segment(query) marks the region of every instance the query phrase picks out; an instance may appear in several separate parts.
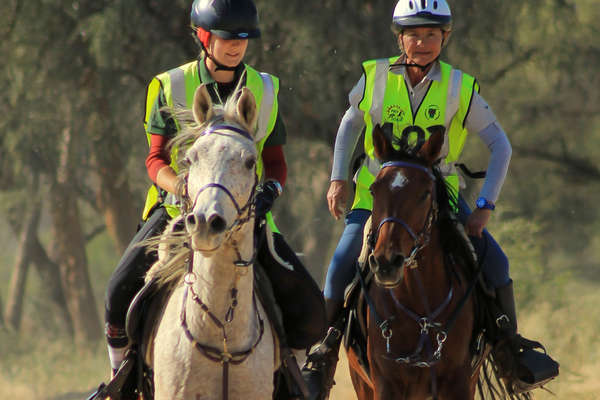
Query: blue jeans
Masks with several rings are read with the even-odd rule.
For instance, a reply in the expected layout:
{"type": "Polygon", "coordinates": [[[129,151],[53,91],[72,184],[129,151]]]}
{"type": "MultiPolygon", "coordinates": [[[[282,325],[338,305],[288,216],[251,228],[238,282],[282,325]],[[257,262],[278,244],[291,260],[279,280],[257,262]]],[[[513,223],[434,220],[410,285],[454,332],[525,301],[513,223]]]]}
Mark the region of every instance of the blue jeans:
{"type": "MultiPolygon", "coordinates": [[[[345,227],[328,268],[324,291],[324,297],[337,301],[343,301],[345,287],[352,281],[356,271],[354,266],[361,250],[364,226],[371,212],[360,208],[349,212],[345,218],[345,227]]],[[[483,258],[483,273],[486,280],[493,288],[501,288],[510,282],[508,260],[501,248],[488,231],[484,230],[482,238],[470,237],[472,243],[479,258],[483,258]]],[[[464,224],[471,211],[464,199],[459,196],[459,219],[464,224]]]]}

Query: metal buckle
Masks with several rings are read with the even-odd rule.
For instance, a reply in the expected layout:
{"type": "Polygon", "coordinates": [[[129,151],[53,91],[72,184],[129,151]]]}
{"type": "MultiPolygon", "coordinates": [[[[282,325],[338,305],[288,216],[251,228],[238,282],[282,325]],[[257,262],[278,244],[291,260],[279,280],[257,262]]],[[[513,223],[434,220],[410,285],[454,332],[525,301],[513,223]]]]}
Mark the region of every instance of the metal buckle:
{"type": "Polygon", "coordinates": [[[497,326],[502,329],[504,327],[501,325],[502,321],[505,321],[507,325],[508,324],[510,323],[510,320],[506,314],[502,314],[501,316],[496,319],[496,321],[495,321],[497,326]]]}
{"type": "Polygon", "coordinates": [[[327,334],[328,337],[332,337],[337,340],[338,339],[341,337],[342,333],[340,330],[334,327],[329,327],[327,334]]]}

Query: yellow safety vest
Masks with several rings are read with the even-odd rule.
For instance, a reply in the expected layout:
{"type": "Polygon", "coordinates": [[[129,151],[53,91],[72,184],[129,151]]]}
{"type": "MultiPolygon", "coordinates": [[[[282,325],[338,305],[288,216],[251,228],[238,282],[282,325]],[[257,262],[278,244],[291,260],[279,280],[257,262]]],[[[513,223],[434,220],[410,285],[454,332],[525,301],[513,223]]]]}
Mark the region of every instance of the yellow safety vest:
{"type": "Polygon", "coordinates": [[[373,200],[368,188],[374,181],[380,167],[379,161],[375,159],[372,132],[376,124],[382,125],[388,122],[392,124],[394,136],[405,139],[410,143],[416,141],[420,135],[422,140],[428,140],[430,133],[427,128],[440,124],[446,128],[447,141],[446,152],[441,168],[449,187],[450,194],[457,197],[459,186],[459,178],[454,166],[463,149],[467,133],[464,124],[474,92],[480,90],[475,78],[440,61],[441,73],[441,81],[432,81],[426,94],[417,110],[413,111],[403,74],[397,74],[390,71],[390,66],[396,62],[399,57],[371,60],[363,63],[365,82],[364,96],[357,107],[364,112],[365,128],[364,148],[367,156],[357,175],[355,196],[352,209],[372,209],[373,200]]]}
{"type": "MultiPolygon", "coordinates": [[[[148,130],[148,123],[151,111],[158,97],[162,87],[168,107],[176,107],[191,108],[195,91],[202,84],[198,68],[198,61],[194,61],[156,76],[149,84],[147,92],[145,121],[144,125],[149,145],[151,134],[148,130]]],[[[257,162],[256,170],[259,180],[262,176],[264,167],[261,155],[265,143],[274,128],[278,112],[278,105],[277,96],[279,88],[279,79],[269,74],[257,71],[248,65],[244,65],[246,74],[246,86],[255,97],[258,112],[257,131],[255,136],[256,146],[259,156],[257,162]]],[[[180,212],[179,208],[175,205],[173,196],[169,194],[166,199],[159,199],[159,192],[154,184],[148,191],[142,217],[146,221],[150,212],[157,204],[162,203],[171,217],[177,216],[180,212]]],[[[175,151],[171,153],[171,166],[177,173],[177,155],[175,151]]],[[[269,212],[267,216],[268,223],[272,217],[269,212]]],[[[176,121],[177,130],[179,128],[176,121]]]]}

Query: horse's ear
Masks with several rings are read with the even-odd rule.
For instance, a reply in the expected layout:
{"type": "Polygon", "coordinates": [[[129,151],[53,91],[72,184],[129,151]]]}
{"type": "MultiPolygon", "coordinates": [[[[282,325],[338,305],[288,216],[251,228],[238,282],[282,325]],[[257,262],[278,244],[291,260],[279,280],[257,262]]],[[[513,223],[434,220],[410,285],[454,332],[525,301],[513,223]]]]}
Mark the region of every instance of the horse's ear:
{"type": "Polygon", "coordinates": [[[431,165],[437,161],[443,145],[445,137],[445,127],[441,125],[435,125],[437,126],[428,127],[427,129],[431,134],[429,138],[423,145],[419,151],[418,156],[426,161],[431,165]]]}
{"type": "Polygon", "coordinates": [[[236,105],[236,113],[241,122],[247,127],[250,134],[254,136],[256,129],[256,125],[258,117],[256,102],[254,96],[250,90],[245,87],[242,89],[236,105]]]}
{"type": "Polygon", "coordinates": [[[212,100],[208,92],[206,84],[201,84],[196,90],[194,95],[193,106],[193,114],[195,122],[200,125],[209,120],[213,117],[212,104],[212,100]]]}
{"type": "Polygon", "coordinates": [[[383,161],[388,160],[393,149],[390,141],[384,130],[387,126],[382,127],[378,124],[376,124],[373,129],[372,133],[375,155],[379,160],[383,161]]]}

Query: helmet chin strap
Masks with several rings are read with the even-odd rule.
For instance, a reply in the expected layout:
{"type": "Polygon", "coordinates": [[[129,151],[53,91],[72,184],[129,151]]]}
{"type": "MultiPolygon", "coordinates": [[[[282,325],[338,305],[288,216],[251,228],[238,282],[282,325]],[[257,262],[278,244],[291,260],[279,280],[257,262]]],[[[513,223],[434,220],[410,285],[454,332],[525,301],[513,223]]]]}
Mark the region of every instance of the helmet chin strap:
{"type": "Polygon", "coordinates": [[[432,61],[426,64],[427,65],[422,65],[414,63],[412,64],[404,62],[405,63],[398,63],[394,64],[389,68],[397,68],[403,66],[407,68],[411,67],[418,68],[422,71],[424,71],[428,68],[440,58],[440,56],[438,56],[432,61]]]}
{"type": "Polygon", "coordinates": [[[424,71],[438,59],[436,58],[437,59],[425,65],[416,64],[402,63],[392,65],[395,67],[398,67],[403,66],[408,68],[409,67],[413,67],[421,69],[423,71],[424,71]]]}

